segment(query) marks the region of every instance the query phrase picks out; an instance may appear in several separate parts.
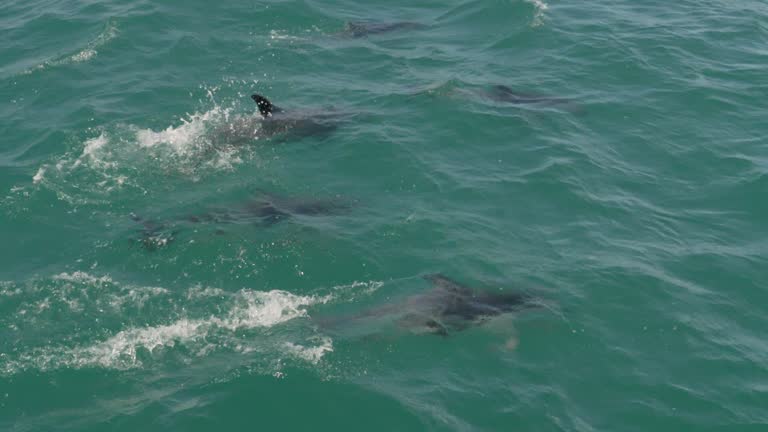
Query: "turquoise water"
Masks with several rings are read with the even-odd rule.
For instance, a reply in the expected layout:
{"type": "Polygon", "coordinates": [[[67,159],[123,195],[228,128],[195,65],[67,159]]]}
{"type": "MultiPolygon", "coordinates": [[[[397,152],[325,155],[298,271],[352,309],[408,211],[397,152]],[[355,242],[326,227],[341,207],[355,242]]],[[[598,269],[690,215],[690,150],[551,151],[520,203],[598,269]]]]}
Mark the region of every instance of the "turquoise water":
{"type": "Polygon", "coordinates": [[[0,238],[0,429],[13,431],[406,430],[509,431],[760,431],[768,424],[768,345],[765,338],[768,270],[768,104],[768,6],[758,1],[605,2],[513,1],[400,1],[156,2],[43,0],[5,4],[0,13],[0,238]],[[404,327],[392,310],[408,312],[409,299],[432,291],[424,275],[440,272],[472,288],[527,293],[538,305],[441,337],[404,327]],[[234,141],[231,136],[262,130],[249,96],[256,91],[304,120],[332,114],[336,128],[328,134],[300,134],[234,141]],[[267,194],[295,211],[274,223],[266,223],[243,208],[267,194]],[[421,24],[355,37],[347,22],[359,22],[421,24]],[[345,204],[317,214],[294,210],[310,201],[345,204]],[[502,100],[494,85],[546,100],[502,100]]]}

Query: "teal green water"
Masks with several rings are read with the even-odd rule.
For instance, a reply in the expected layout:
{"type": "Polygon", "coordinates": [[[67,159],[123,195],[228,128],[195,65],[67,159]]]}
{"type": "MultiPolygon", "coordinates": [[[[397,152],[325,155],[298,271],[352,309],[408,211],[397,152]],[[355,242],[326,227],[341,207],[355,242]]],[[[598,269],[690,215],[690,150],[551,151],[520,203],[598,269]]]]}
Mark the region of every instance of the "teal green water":
{"type": "Polygon", "coordinates": [[[263,2],[39,0],[4,4],[0,21],[0,429],[12,431],[409,430],[478,431],[763,431],[768,425],[768,346],[764,324],[768,295],[768,122],[768,5],[759,1],[427,1],[292,1],[263,2]],[[380,317],[328,327],[319,318],[344,317],[430,291],[423,275],[440,272],[469,286],[527,292],[542,305],[444,336],[411,333],[380,317]],[[337,129],[325,136],[296,136],[231,143],[221,131],[254,116],[253,91],[294,113],[343,113],[337,129]],[[247,220],[186,223],[183,215],[241,207],[263,190],[289,201],[336,198],[353,204],[337,214],[297,215],[270,225],[247,220]],[[425,24],[356,38],[343,31],[348,21],[425,24]],[[494,85],[562,100],[545,103],[512,103],[491,98],[494,85]],[[157,231],[134,220],[171,222],[157,231]]]}

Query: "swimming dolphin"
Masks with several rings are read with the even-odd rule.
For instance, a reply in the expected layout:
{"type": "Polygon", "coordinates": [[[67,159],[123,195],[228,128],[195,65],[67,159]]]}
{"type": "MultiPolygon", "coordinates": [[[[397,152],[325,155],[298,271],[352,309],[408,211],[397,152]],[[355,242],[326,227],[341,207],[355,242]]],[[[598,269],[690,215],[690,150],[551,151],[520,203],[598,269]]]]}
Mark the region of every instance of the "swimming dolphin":
{"type": "Polygon", "coordinates": [[[495,292],[470,288],[441,274],[431,274],[422,277],[432,283],[432,289],[426,292],[410,296],[399,302],[370,309],[352,316],[336,318],[320,318],[319,322],[330,329],[341,324],[348,328],[350,324],[358,324],[364,327],[374,323],[384,324],[393,323],[399,328],[414,333],[423,333],[444,336],[467,329],[472,326],[479,326],[495,317],[538,306],[536,299],[524,293],[507,291],[503,292],[495,292]]]}
{"type": "Polygon", "coordinates": [[[216,128],[214,132],[212,141],[218,145],[241,145],[261,138],[277,141],[284,141],[298,139],[309,136],[325,138],[338,128],[338,124],[342,116],[327,110],[285,110],[276,106],[264,96],[259,94],[252,94],[251,98],[256,104],[259,114],[255,116],[239,116],[216,128]]]}
{"type": "Polygon", "coordinates": [[[420,30],[428,28],[428,26],[420,23],[412,22],[399,22],[387,23],[365,22],[348,22],[346,25],[344,30],[341,34],[348,37],[359,38],[377,34],[387,33],[400,30],[420,30]]]}
{"type": "MultiPolygon", "coordinates": [[[[131,213],[131,218],[142,225],[141,235],[139,242],[146,250],[155,250],[165,246],[174,241],[184,225],[191,224],[247,224],[264,227],[268,227],[296,216],[307,216],[314,217],[339,215],[348,211],[351,207],[350,202],[339,199],[288,198],[260,191],[260,196],[232,208],[221,208],[202,213],[187,215],[173,220],[159,221],[146,219],[131,213]]],[[[224,232],[220,229],[216,230],[217,235],[224,232]]]]}

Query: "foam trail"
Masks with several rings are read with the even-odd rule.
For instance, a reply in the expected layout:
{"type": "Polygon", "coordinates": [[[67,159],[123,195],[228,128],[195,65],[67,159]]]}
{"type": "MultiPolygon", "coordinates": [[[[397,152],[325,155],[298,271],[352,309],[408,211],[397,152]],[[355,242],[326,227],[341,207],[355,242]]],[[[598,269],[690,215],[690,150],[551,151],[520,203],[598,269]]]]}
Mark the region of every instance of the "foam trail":
{"type": "Polygon", "coordinates": [[[308,295],[299,295],[280,290],[262,291],[243,289],[233,292],[214,287],[195,285],[180,293],[156,286],[140,286],[118,282],[109,275],[99,275],[80,270],[60,273],[41,279],[32,279],[23,283],[0,281],[0,296],[9,308],[8,313],[0,317],[0,327],[13,333],[22,328],[36,327],[39,334],[38,344],[29,340],[22,343],[14,338],[0,339],[0,376],[11,376],[27,370],[47,371],[59,369],[97,368],[123,370],[151,367],[181,358],[186,362],[218,353],[229,352],[240,354],[234,362],[257,362],[264,365],[289,359],[316,365],[334,350],[334,341],[330,335],[322,334],[309,320],[308,308],[332,302],[353,302],[359,296],[367,296],[383,285],[380,281],[358,282],[336,286],[308,295]],[[78,327],[69,325],[73,316],[94,318],[94,326],[78,327]]]}
{"type": "MultiPolygon", "coordinates": [[[[102,342],[83,348],[72,350],[70,353],[79,367],[88,365],[119,369],[140,367],[142,362],[138,354],[142,349],[151,353],[162,347],[173,347],[177,345],[195,345],[196,341],[210,338],[215,339],[216,331],[224,329],[233,332],[261,327],[271,327],[306,315],[305,307],[323,300],[312,297],[297,296],[283,291],[274,290],[268,292],[244,291],[239,294],[243,303],[231,309],[225,317],[221,318],[213,316],[205,319],[190,319],[184,318],[167,325],[153,326],[142,328],[129,328],[102,342]]],[[[324,351],[309,358],[319,360],[324,351]]]]}
{"type": "MultiPolygon", "coordinates": [[[[307,316],[306,307],[330,301],[332,296],[301,296],[278,290],[262,291],[242,290],[234,294],[225,294],[232,304],[224,314],[219,316],[213,315],[203,318],[182,317],[167,324],[128,327],[99,342],[73,347],[50,346],[37,348],[12,358],[6,354],[0,355],[0,374],[11,375],[26,369],[50,370],[54,369],[96,367],[121,370],[139,368],[149,360],[161,355],[164,349],[182,347],[198,356],[204,356],[212,351],[224,349],[244,353],[256,351],[271,355],[286,354],[309,363],[318,363],[326,353],[333,351],[333,341],[328,337],[292,335],[296,341],[277,341],[268,333],[243,336],[242,332],[262,328],[271,328],[307,316]]],[[[83,284],[94,289],[104,290],[115,284],[108,276],[96,277],[80,271],[70,274],[64,273],[52,278],[61,282],[83,284]]],[[[144,301],[141,295],[154,297],[169,294],[167,290],[159,288],[146,288],[140,291],[135,289],[120,298],[120,302],[134,302],[138,304],[144,301]]],[[[189,293],[194,296],[202,291],[198,286],[189,293]]]]}

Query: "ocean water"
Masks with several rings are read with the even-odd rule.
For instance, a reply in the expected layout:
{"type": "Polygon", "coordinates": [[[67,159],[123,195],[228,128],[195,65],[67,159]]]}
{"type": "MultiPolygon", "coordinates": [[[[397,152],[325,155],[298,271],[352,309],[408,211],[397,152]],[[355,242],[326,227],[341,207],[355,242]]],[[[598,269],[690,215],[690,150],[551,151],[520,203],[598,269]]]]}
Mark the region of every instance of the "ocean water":
{"type": "Polygon", "coordinates": [[[3,4],[0,13],[0,429],[10,431],[413,430],[466,431],[768,431],[768,345],[765,322],[768,293],[768,6],[762,1],[687,0],[676,2],[517,0],[493,1],[134,1],[38,0],[3,4]],[[440,273],[480,292],[525,293],[536,305],[438,336],[406,319],[433,290],[425,275],[440,273]],[[297,120],[286,134],[263,136],[270,122],[259,118],[250,94],[263,94],[297,120]],[[319,133],[317,120],[328,116],[333,127],[319,133]]]}

